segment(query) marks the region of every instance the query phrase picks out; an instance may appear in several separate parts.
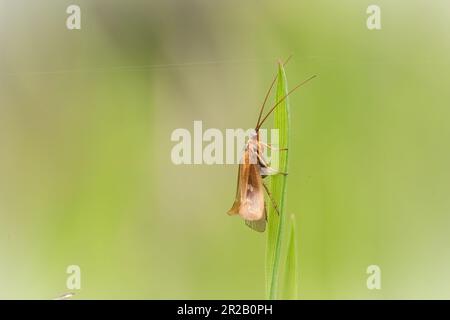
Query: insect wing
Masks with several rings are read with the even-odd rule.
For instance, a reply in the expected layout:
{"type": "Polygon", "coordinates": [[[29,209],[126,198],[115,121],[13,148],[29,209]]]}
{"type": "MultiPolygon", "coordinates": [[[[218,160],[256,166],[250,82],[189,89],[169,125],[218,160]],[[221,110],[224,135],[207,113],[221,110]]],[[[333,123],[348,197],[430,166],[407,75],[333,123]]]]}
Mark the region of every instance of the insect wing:
{"type": "Polygon", "coordinates": [[[227,213],[230,215],[234,215],[239,214],[239,210],[241,203],[241,191],[240,193],[241,187],[241,183],[242,183],[240,178],[241,176],[242,164],[240,164],[239,167],[238,171],[237,186],[236,194],[234,202],[232,207],[227,213]]]}
{"type": "Polygon", "coordinates": [[[245,220],[246,225],[256,231],[260,232],[264,232],[266,228],[267,217],[266,210],[264,207],[264,215],[261,219],[253,221],[247,220],[245,220]]]}

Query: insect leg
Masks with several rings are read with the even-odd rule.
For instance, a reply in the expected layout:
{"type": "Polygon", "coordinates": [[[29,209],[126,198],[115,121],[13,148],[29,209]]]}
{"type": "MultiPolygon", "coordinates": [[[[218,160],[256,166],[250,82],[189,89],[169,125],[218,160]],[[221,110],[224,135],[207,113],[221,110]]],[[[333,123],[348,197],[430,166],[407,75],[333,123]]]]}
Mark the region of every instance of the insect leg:
{"type": "Polygon", "coordinates": [[[259,143],[264,146],[272,150],[277,151],[285,151],[289,149],[287,148],[280,148],[274,147],[270,144],[267,144],[261,141],[259,143]]]}
{"type": "Polygon", "coordinates": [[[278,171],[269,166],[266,161],[262,156],[258,154],[258,158],[261,164],[261,170],[260,168],[261,174],[262,176],[275,175],[279,174],[286,175],[287,175],[287,173],[281,172],[278,171]]]}
{"type": "Polygon", "coordinates": [[[275,201],[272,196],[272,195],[267,186],[263,181],[263,184],[264,188],[268,195],[268,196],[270,199],[274,208],[278,215],[280,215],[280,213],[277,205],[275,201]]]}
{"type": "Polygon", "coordinates": [[[257,152],[257,156],[260,163],[262,167],[269,167],[269,165],[262,155],[258,153],[257,152]]]}
{"type": "Polygon", "coordinates": [[[280,174],[286,176],[289,174],[285,172],[281,172],[276,170],[271,167],[261,167],[260,172],[262,176],[271,176],[280,174]]]}

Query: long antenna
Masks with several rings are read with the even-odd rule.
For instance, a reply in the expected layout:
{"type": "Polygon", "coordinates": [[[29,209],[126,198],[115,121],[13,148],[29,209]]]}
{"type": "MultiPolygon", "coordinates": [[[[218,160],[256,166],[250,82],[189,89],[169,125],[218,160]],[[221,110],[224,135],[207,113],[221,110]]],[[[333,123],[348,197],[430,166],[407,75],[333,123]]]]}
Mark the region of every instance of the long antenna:
{"type": "MultiPolygon", "coordinates": [[[[261,108],[256,126],[257,127],[259,127],[259,123],[261,119],[264,108],[269,96],[272,89],[277,79],[278,75],[278,73],[277,73],[274,78],[267,92],[261,108]]],[[[285,61],[283,64],[283,66],[284,66],[288,63],[292,56],[292,53],[285,61]]]]}
{"type": "Polygon", "coordinates": [[[291,90],[274,105],[262,120],[257,126],[255,129],[257,132],[261,126],[272,112],[274,111],[276,107],[280,104],[292,93],[300,87],[305,84],[317,76],[315,75],[314,75],[309,78],[296,86],[291,90]]]}

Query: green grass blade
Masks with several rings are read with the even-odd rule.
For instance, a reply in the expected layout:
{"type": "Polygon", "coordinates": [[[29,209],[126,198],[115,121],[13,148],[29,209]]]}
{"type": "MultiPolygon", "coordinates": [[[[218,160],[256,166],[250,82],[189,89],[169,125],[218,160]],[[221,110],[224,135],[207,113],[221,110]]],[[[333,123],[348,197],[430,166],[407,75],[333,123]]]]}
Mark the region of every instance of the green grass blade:
{"type": "Polygon", "coordinates": [[[289,299],[294,300],[298,298],[298,280],[297,257],[297,253],[295,221],[295,216],[291,214],[290,221],[290,227],[288,240],[286,261],[284,271],[283,283],[283,287],[280,293],[280,297],[283,299],[289,299]]]}
{"type": "MultiPolygon", "coordinates": [[[[268,299],[276,299],[278,295],[278,286],[280,275],[281,262],[283,258],[283,251],[284,239],[286,232],[285,204],[286,200],[286,188],[287,176],[281,175],[277,175],[272,177],[270,188],[273,197],[277,204],[280,212],[279,216],[271,205],[268,206],[268,231],[266,253],[266,294],[268,299]]],[[[279,129],[279,148],[289,148],[289,127],[290,123],[288,99],[283,100],[274,111],[274,128],[279,129]]],[[[286,77],[283,66],[280,62],[278,65],[278,76],[276,94],[276,103],[281,100],[288,92],[286,77]]],[[[281,151],[279,154],[279,166],[278,168],[280,172],[288,172],[288,151],[281,151]]]]}

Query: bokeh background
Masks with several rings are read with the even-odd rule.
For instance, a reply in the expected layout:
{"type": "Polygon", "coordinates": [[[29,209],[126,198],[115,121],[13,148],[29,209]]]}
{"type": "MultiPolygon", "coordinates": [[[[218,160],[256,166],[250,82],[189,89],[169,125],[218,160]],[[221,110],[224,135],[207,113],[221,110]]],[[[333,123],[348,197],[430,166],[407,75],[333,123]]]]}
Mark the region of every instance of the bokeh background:
{"type": "Polygon", "coordinates": [[[288,185],[288,212],[297,215],[298,233],[300,299],[343,299],[450,298],[450,108],[450,2],[443,0],[356,1],[308,0],[260,1],[155,0],[149,1],[67,0],[0,0],[0,298],[50,299],[70,290],[66,289],[66,267],[73,264],[81,266],[81,287],[73,299],[118,298],[154,299],[169,298],[264,298],[264,262],[265,236],[249,230],[238,218],[225,215],[234,199],[237,165],[174,166],[170,159],[172,130],[180,127],[192,130],[193,120],[202,120],[205,128],[248,128],[254,125],[259,106],[276,69],[276,60],[295,54],[286,71],[291,87],[314,73],[319,77],[292,96],[292,140],[288,185]],[[382,31],[369,31],[366,27],[366,7],[372,3],[381,6],[382,31]],[[72,3],[82,7],[82,30],[66,30],[66,9],[72,3]],[[373,263],[382,269],[382,289],[371,291],[366,288],[366,268],[373,263]]]}

